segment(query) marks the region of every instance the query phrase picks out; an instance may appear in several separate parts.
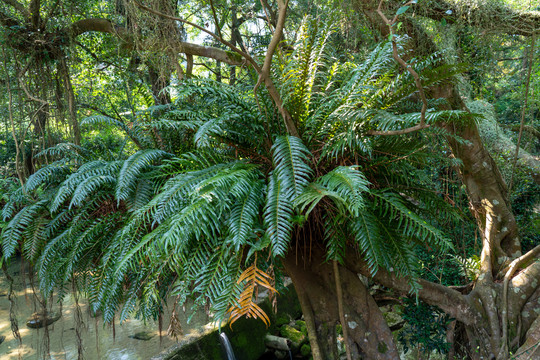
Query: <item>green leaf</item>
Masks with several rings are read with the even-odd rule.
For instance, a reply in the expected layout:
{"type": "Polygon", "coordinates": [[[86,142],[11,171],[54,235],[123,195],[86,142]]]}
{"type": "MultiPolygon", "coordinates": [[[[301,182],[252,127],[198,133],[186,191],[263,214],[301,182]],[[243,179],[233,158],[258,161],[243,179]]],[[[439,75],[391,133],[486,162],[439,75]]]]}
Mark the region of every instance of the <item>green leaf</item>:
{"type": "Polygon", "coordinates": [[[267,230],[266,232],[271,242],[271,246],[274,256],[282,256],[287,252],[293,229],[292,221],[293,211],[292,207],[294,194],[291,189],[285,189],[275,174],[270,175],[266,204],[264,212],[264,219],[267,230]]]}
{"type": "Polygon", "coordinates": [[[406,12],[409,8],[411,6],[403,6],[399,8],[396,13],[397,16],[401,15],[406,12]]]}
{"type": "Polygon", "coordinates": [[[303,188],[307,185],[312,174],[312,171],[307,163],[311,154],[299,138],[292,136],[281,136],[276,139],[272,149],[276,177],[280,183],[280,187],[285,191],[292,192],[293,200],[302,192],[303,188]]]}

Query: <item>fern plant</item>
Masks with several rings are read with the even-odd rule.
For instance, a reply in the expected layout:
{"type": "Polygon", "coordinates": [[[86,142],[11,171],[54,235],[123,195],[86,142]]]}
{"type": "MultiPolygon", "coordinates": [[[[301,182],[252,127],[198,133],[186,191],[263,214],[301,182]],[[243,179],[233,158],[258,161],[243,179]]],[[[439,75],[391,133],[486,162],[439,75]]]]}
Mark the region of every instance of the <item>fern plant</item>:
{"type": "MultiPolygon", "coordinates": [[[[351,250],[361,254],[374,274],[380,268],[390,269],[414,283],[419,270],[414,248],[427,245],[449,251],[451,243],[439,229],[436,218],[422,216],[436,208],[438,213],[452,217],[452,208],[425,187],[423,165],[432,156],[427,145],[435,130],[393,138],[368,136],[369,130],[401,129],[419,121],[420,111],[402,112],[416,90],[411,79],[397,71],[388,42],[378,46],[360,63],[343,63],[334,58],[328,40],[331,34],[320,32],[314,21],[305,21],[291,54],[284,55],[273,75],[301,136],[288,136],[264,90],[254,95],[251,87],[233,87],[202,79],[186,81],[178,88],[175,103],[166,109],[156,109],[157,119],[149,109],[129,124],[100,116],[87,119],[86,124],[102,123],[119,127],[140,149],[129,157],[110,160],[91,158],[81,148],[74,160],[61,160],[37,171],[20,191],[15,191],[2,213],[8,223],[2,234],[3,255],[7,259],[20,249],[35,263],[45,295],[65,287],[71,280],[87,293],[93,310],[101,310],[108,321],[120,310],[122,319],[135,314],[145,317],[158,317],[166,296],[178,296],[180,303],[192,298],[196,307],[211,304],[216,321],[248,315],[268,319],[254,303],[256,285],[272,290],[276,287],[269,268],[279,272],[282,258],[310,232],[316,243],[326,248],[327,259],[342,262],[351,250]],[[169,140],[181,140],[182,145],[169,140]]],[[[464,112],[431,110],[426,115],[427,121],[476,121],[474,116],[464,112]]],[[[451,80],[452,70],[434,65],[425,72],[427,85],[451,80]]]]}

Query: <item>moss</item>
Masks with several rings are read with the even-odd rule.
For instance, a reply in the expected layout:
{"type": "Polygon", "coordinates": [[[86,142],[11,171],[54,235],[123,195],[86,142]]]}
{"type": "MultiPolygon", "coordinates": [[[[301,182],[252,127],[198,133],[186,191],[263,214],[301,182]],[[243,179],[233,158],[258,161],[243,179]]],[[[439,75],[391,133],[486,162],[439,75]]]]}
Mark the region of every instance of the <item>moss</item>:
{"type": "Polygon", "coordinates": [[[275,323],[276,327],[280,327],[290,322],[290,317],[287,315],[289,314],[280,314],[276,319],[275,323]]]}
{"type": "Polygon", "coordinates": [[[202,337],[195,342],[182,347],[165,357],[164,360],[202,360],[206,359],[211,360],[221,360],[223,355],[217,332],[215,331],[202,337]]]}
{"type": "Polygon", "coordinates": [[[264,338],[269,330],[262,320],[250,318],[251,319],[241,318],[232,325],[232,329],[228,326],[224,327],[223,329],[230,341],[237,359],[240,360],[251,360],[259,358],[265,352],[266,348],[264,344],[264,338]]]}
{"type": "Polygon", "coordinates": [[[241,55],[235,52],[230,51],[226,50],[225,51],[227,54],[227,56],[237,62],[242,62],[242,58],[243,59],[241,55]]]}
{"type": "Polygon", "coordinates": [[[293,286],[290,286],[280,291],[281,292],[277,298],[277,311],[281,314],[288,314],[291,319],[297,319],[302,316],[302,312],[300,304],[298,300],[296,292],[293,286]]]}
{"type": "Polygon", "coordinates": [[[388,347],[386,343],[384,342],[379,342],[377,348],[379,353],[384,354],[388,351],[388,347]]]}
{"type": "Polygon", "coordinates": [[[290,325],[285,325],[281,327],[280,332],[281,336],[282,336],[290,340],[294,343],[299,344],[300,344],[307,339],[306,338],[304,334],[290,325]]]}
{"type": "Polygon", "coordinates": [[[343,329],[341,324],[337,324],[336,327],[336,331],[338,335],[343,335],[343,329]]]}
{"type": "Polygon", "coordinates": [[[311,349],[310,345],[306,344],[305,344],[301,346],[300,352],[303,357],[306,357],[311,354],[311,349]]]}

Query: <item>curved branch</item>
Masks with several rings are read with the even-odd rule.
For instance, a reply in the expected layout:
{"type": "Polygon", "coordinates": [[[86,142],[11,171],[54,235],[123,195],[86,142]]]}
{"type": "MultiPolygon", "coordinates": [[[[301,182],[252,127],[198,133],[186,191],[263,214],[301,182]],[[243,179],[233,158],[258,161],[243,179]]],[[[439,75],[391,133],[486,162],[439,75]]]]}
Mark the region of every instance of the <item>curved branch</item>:
{"type": "MultiPolygon", "coordinates": [[[[71,25],[67,32],[73,38],[74,38],[87,32],[97,32],[108,33],[113,35],[128,43],[132,43],[133,41],[132,35],[123,27],[115,26],[110,20],[101,18],[91,18],[78,21],[71,25]]],[[[176,44],[178,51],[185,54],[210,58],[232,65],[241,66],[244,62],[240,56],[235,56],[236,54],[213,47],[204,46],[187,42],[177,41],[176,44]]],[[[174,41],[174,39],[170,39],[169,41],[174,41]]]]}
{"type": "Polygon", "coordinates": [[[140,8],[151,13],[167,19],[178,21],[186,24],[196,28],[211,36],[218,41],[243,57],[255,68],[257,72],[261,71],[260,67],[254,59],[247,53],[238,48],[234,45],[228,41],[219,37],[219,36],[203,27],[191,22],[181,18],[173,16],[168,15],[158,11],[154,10],[139,3],[138,1],[134,0],[135,4],[140,8]]]}
{"type": "MultiPolygon", "coordinates": [[[[481,321],[478,314],[474,312],[466,296],[457,291],[444,286],[421,279],[417,280],[421,288],[418,293],[419,298],[428,304],[437,306],[448,314],[466,325],[472,325],[481,321]]],[[[361,261],[357,258],[352,259],[349,257],[345,260],[346,267],[354,271],[372,279],[383,286],[396,290],[402,293],[410,293],[411,287],[408,279],[399,277],[383,269],[378,269],[377,274],[372,274],[366,264],[361,261]]]]}
{"type": "Polygon", "coordinates": [[[508,355],[508,290],[509,282],[515,272],[517,268],[533,260],[540,252],[540,245],[539,245],[524,255],[514,260],[509,266],[509,268],[505,275],[503,284],[502,305],[502,330],[503,332],[501,342],[501,346],[499,354],[499,357],[502,358],[508,355]]]}
{"type": "Polygon", "coordinates": [[[289,134],[294,136],[298,136],[297,130],[288,111],[284,108],[282,100],[269,75],[269,65],[266,63],[271,61],[272,56],[281,36],[285,20],[288,1],[278,0],[279,11],[280,15],[276,29],[268,49],[263,68],[261,68],[257,62],[248,53],[243,51],[230,42],[201,26],[181,18],[165,14],[145,6],[134,0],[135,4],[140,8],[161,17],[181,22],[196,28],[211,36],[215,39],[246,59],[253,67],[259,75],[259,82],[263,79],[270,95],[283,118],[289,134]]]}

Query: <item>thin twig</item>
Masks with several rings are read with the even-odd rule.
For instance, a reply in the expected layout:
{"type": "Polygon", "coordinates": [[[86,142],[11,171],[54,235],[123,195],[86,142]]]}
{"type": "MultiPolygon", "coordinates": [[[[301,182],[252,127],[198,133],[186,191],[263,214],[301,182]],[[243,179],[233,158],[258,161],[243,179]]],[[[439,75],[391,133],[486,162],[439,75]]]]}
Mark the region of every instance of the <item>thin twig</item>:
{"type": "Polygon", "coordinates": [[[214,19],[215,27],[217,31],[219,38],[223,40],[223,36],[222,35],[221,30],[217,17],[216,11],[214,5],[213,0],[210,0],[210,4],[212,12],[212,14],[214,19]]]}
{"type": "Polygon", "coordinates": [[[512,166],[511,177],[509,183],[508,190],[508,194],[510,194],[512,189],[515,169],[519,153],[522,137],[524,126],[525,117],[525,113],[527,108],[529,92],[530,88],[530,81],[534,56],[536,39],[534,31],[531,40],[531,44],[529,60],[529,65],[527,77],[525,96],[524,102],[521,114],[521,118],[519,131],[518,140],[516,147],[514,158],[512,166]]]}

